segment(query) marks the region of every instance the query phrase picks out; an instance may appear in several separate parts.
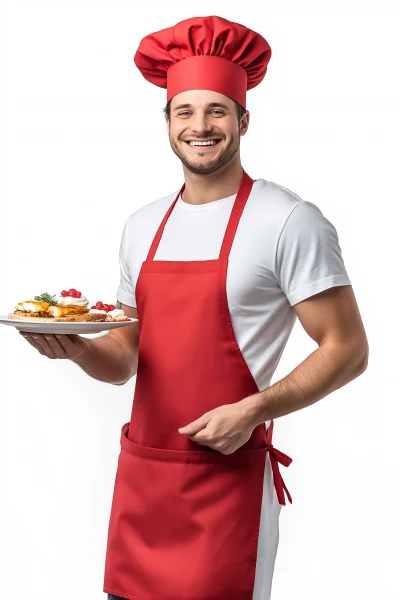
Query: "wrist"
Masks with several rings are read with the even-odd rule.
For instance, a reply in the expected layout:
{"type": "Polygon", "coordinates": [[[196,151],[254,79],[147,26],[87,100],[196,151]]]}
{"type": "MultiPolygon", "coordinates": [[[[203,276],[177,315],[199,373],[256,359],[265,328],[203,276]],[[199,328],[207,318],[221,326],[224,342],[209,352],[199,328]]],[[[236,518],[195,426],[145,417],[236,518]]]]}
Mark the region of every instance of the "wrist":
{"type": "Polygon", "coordinates": [[[79,365],[81,365],[85,363],[91,351],[91,340],[83,337],[79,336],[79,346],[81,350],[79,354],[71,359],[71,361],[79,365]]]}
{"type": "Polygon", "coordinates": [[[260,393],[244,398],[241,402],[245,417],[253,428],[262,423],[266,421],[264,413],[265,411],[260,401],[261,397],[260,393]]]}

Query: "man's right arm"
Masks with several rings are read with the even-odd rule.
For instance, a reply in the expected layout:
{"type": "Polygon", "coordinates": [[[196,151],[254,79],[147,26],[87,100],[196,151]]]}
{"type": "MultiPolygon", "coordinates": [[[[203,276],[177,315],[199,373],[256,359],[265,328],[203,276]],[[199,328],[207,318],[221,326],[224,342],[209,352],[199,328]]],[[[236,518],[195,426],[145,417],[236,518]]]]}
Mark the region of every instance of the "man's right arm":
{"type": "MultiPolygon", "coordinates": [[[[137,372],[139,335],[138,334],[138,321],[128,326],[111,330],[104,336],[90,339],[75,335],[42,334],[19,332],[40,354],[52,359],[68,359],[80,366],[88,375],[97,380],[116,385],[123,385],[137,372]]],[[[126,315],[138,319],[137,309],[117,302],[116,306],[123,309],[126,315]]]]}
{"type": "MultiPolygon", "coordinates": [[[[90,376],[98,380],[116,385],[122,385],[137,373],[138,353],[138,322],[131,325],[109,331],[106,335],[94,339],[80,338],[84,345],[83,352],[76,358],[72,360],[79,366],[90,376]]],[[[132,318],[138,318],[137,309],[120,303],[118,300],[115,307],[123,309],[125,314],[132,318]]]]}

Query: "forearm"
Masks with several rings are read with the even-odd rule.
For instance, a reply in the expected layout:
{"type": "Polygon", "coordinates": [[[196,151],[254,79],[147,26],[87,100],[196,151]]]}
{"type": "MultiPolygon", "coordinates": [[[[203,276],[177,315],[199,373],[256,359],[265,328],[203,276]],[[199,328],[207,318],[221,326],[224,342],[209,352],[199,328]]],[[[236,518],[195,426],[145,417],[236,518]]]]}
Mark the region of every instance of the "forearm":
{"type": "Polygon", "coordinates": [[[81,338],[84,343],[84,350],[80,356],[73,360],[77,365],[91,377],[100,381],[116,385],[122,385],[132,377],[137,371],[137,352],[134,353],[117,338],[112,335],[112,332],[96,339],[81,338]]]}
{"type": "Polygon", "coordinates": [[[327,344],[323,344],[309,356],[287,376],[270,387],[241,401],[246,411],[256,426],[271,419],[277,418],[306,407],[316,402],[357,377],[366,369],[367,349],[358,347],[346,347],[327,344]]]}

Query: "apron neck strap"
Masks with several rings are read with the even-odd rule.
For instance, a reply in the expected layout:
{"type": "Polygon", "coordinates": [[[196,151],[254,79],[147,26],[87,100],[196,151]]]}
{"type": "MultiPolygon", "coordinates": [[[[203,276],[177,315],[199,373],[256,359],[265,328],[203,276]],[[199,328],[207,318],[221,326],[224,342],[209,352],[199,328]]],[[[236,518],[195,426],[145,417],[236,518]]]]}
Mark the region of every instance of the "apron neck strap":
{"type": "Polygon", "coordinates": [[[221,247],[219,258],[223,260],[228,260],[228,259],[233,242],[239,223],[241,217],[253,185],[253,181],[245,171],[243,171],[243,175],[240,187],[236,196],[224,237],[221,247]]]}
{"type": "Polygon", "coordinates": [[[156,252],[164,230],[165,225],[174,207],[185,187],[185,184],[183,184],[175,199],[169,208],[164,217],[155,235],[151,245],[147,256],[147,260],[152,261],[154,258],[156,252]]]}
{"type": "MultiPolygon", "coordinates": [[[[243,169],[243,177],[233,206],[220,251],[219,259],[227,260],[229,256],[232,245],[240,219],[253,185],[253,181],[243,169]]],[[[175,205],[185,188],[185,184],[183,184],[175,199],[166,213],[155,235],[147,256],[147,260],[153,260],[163,233],[165,225],[175,205]]]]}

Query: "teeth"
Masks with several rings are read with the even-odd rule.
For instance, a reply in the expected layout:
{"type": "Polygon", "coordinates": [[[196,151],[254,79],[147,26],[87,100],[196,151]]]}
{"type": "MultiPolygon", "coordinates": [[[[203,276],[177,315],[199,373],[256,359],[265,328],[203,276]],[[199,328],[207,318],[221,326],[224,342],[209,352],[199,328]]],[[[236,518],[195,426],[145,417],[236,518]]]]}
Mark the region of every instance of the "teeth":
{"type": "Polygon", "coordinates": [[[189,142],[190,145],[193,146],[212,145],[215,145],[217,142],[214,140],[210,141],[204,142],[189,142]]]}

